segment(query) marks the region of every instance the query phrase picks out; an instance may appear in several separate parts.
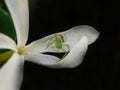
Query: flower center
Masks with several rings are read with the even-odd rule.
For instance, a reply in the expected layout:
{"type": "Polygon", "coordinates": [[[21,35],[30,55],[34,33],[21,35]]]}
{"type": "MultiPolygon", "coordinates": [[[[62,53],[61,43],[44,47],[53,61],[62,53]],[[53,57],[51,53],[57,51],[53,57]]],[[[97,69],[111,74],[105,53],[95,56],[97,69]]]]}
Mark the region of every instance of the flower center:
{"type": "Polygon", "coordinates": [[[18,54],[21,55],[25,52],[24,51],[23,48],[18,48],[18,54]]]}
{"type": "Polygon", "coordinates": [[[19,51],[17,52],[20,56],[21,55],[25,54],[26,50],[26,48],[24,47],[19,47],[17,50],[19,51]]]}

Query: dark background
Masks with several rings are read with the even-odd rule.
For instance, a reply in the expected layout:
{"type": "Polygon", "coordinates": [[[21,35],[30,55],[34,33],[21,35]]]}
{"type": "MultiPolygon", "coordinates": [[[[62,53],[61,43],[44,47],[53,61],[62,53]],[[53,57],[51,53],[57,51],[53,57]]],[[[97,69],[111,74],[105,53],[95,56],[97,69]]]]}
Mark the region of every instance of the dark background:
{"type": "Polygon", "coordinates": [[[54,33],[60,31],[64,31],[74,26],[79,25],[88,25],[92,26],[97,29],[100,33],[100,35],[96,42],[89,46],[89,48],[85,56],[83,63],[77,67],[72,69],[52,69],[48,68],[35,64],[29,62],[25,62],[24,73],[24,77],[22,85],[21,90],[90,90],[88,89],[95,90],[110,90],[108,89],[116,90],[120,90],[120,46],[119,48],[120,44],[119,45],[120,39],[120,17],[119,13],[120,11],[119,7],[119,3],[114,0],[108,2],[105,0],[51,0],[37,0],[36,6],[34,9],[30,9],[30,33],[29,42],[43,37],[52,33],[54,33]]]}

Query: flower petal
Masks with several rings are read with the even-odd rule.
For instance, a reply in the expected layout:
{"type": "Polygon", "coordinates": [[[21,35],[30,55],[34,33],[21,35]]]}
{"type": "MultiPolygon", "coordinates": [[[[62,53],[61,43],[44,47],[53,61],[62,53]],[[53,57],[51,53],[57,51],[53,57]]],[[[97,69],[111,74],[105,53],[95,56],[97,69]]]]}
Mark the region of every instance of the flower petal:
{"type": "Polygon", "coordinates": [[[16,51],[16,44],[12,39],[5,35],[1,33],[0,34],[0,49],[10,49],[16,51]]]}
{"type": "Polygon", "coordinates": [[[28,61],[42,65],[46,65],[44,66],[48,65],[51,65],[57,63],[60,59],[54,56],[48,55],[37,53],[29,53],[24,55],[26,61],[28,61]]]}
{"type": "MultiPolygon", "coordinates": [[[[70,29],[66,31],[58,33],[57,34],[59,34],[63,35],[66,40],[64,41],[67,41],[63,44],[66,44],[70,46],[70,49],[72,49],[77,42],[84,36],[86,36],[88,40],[88,44],[90,44],[94,42],[98,37],[99,36],[99,32],[96,31],[93,27],[85,25],[80,25],[82,26],[77,26],[70,29]]],[[[48,43],[47,41],[56,34],[53,34],[51,35],[50,35],[41,39],[35,41],[28,45],[29,51],[34,52],[56,52],[55,48],[51,48],[51,47],[46,48],[48,43]]]]}
{"type": "Polygon", "coordinates": [[[77,43],[71,50],[69,54],[62,60],[54,56],[48,55],[43,55],[45,54],[41,55],[43,54],[33,53],[29,54],[29,53],[25,55],[25,60],[29,60],[28,61],[43,65],[48,66],[46,67],[57,68],[72,68],[78,66],[83,60],[85,54],[87,50],[88,45],[88,41],[86,37],[82,37],[80,41],[78,42],[77,43]]]}
{"type": "Polygon", "coordinates": [[[79,42],[72,48],[70,52],[64,59],[53,65],[50,66],[54,68],[59,68],[64,67],[62,68],[66,67],[69,68],[73,68],[77,66],[82,63],[83,59],[88,47],[88,40],[84,35],[79,42]]]}
{"type": "Polygon", "coordinates": [[[17,36],[18,47],[19,46],[25,45],[28,38],[28,34],[29,22],[29,17],[28,12],[29,14],[28,9],[28,0],[5,0],[5,2],[12,16],[16,30],[17,36]]]}
{"type": "Polygon", "coordinates": [[[100,32],[96,31],[96,29],[90,26],[84,25],[80,25],[82,26],[77,26],[72,28],[69,30],[65,32],[63,32],[63,33],[67,39],[67,40],[66,44],[67,42],[70,46],[71,44],[71,47],[73,47],[75,43],[79,41],[83,36],[86,36],[88,40],[88,44],[92,44],[95,40],[96,42],[97,37],[98,39],[99,33],[100,32]]]}
{"type": "Polygon", "coordinates": [[[19,90],[22,80],[23,72],[23,63],[24,65],[23,61],[23,57],[16,54],[12,54],[14,55],[7,61],[7,64],[6,62],[2,68],[1,66],[0,73],[0,89],[3,90],[19,90]]]}

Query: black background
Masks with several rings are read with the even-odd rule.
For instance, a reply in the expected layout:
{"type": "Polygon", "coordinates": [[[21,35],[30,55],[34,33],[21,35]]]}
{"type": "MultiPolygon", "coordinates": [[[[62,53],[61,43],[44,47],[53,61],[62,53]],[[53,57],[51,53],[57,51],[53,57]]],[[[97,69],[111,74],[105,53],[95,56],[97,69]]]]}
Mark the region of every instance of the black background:
{"type": "Polygon", "coordinates": [[[88,25],[92,26],[97,29],[100,33],[100,35],[96,42],[90,45],[88,50],[85,56],[83,63],[77,67],[72,69],[52,69],[48,68],[35,64],[29,62],[25,62],[24,71],[24,76],[22,85],[21,90],[90,90],[88,89],[95,90],[110,90],[108,89],[116,90],[120,90],[120,46],[119,48],[120,44],[119,45],[120,39],[120,17],[119,13],[120,11],[119,7],[119,3],[114,0],[110,1],[103,0],[37,0],[36,6],[34,10],[30,9],[30,29],[29,42],[43,37],[52,33],[54,33],[60,31],[64,31],[74,26],[79,25],[88,25]]]}

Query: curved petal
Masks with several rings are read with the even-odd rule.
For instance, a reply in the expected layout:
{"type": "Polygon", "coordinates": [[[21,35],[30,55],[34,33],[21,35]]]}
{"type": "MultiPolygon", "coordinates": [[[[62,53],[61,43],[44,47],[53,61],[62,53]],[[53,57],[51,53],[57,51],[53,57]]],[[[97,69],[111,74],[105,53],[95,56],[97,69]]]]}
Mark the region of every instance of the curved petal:
{"type": "Polygon", "coordinates": [[[29,22],[29,17],[28,12],[29,14],[28,9],[28,0],[5,0],[5,2],[12,16],[13,20],[16,30],[17,38],[18,46],[21,46],[25,45],[28,38],[28,34],[29,22]]]}
{"type": "Polygon", "coordinates": [[[68,55],[62,60],[54,56],[48,55],[43,55],[45,54],[41,55],[43,54],[33,53],[29,54],[29,53],[25,55],[25,59],[31,62],[33,62],[39,64],[44,65],[48,67],[55,68],[72,68],[78,66],[83,60],[85,54],[87,50],[88,45],[88,41],[86,37],[82,37],[82,39],[73,47],[68,55]]]}
{"type": "MultiPolygon", "coordinates": [[[[66,31],[58,33],[56,34],[60,34],[64,36],[65,42],[64,44],[66,44],[70,46],[70,49],[72,49],[75,44],[84,36],[86,36],[88,40],[88,44],[90,44],[94,42],[98,37],[99,36],[99,32],[96,31],[93,27],[85,25],[80,25],[82,26],[77,26],[70,29],[66,31]]],[[[53,37],[54,37],[55,34],[51,34],[53,35],[50,35],[41,39],[37,40],[33,42],[29,45],[28,46],[29,49],[30,47],[29,51],[34,52],[56,52],[55,48],[51,48],[51,47],[46,48],[48,43],[48,40],[53,37]]]]}
{"type": "Polygon", "coordinates": [[[54,56],[48,55],[37,53],[29,53],[25,55],[24,56],[25,60],[28,61],[42,65],[51,65],[57,63],[60,59],[54,56]]]}
{"type": "Polygon", "coordinates": [[[95,40],[96,42],[97,37],[98,39],[99,33],[100,32],[96,31],[96,29],[90,26],[84,25],[80,25],[82,26],[77,26],[72,28],[69,30],[65,32],[62,33],[67,37],[67,43],[71,45],[72,46],[74,46],[74,43],[78,42],[83,36],[86,36],[88,40],[88,44],[92,44],[95,40]]]}
{"type": "Polygon", "coordinates": [[[19,90],[22,80],[23,72],[23,63],[24,65],[23,61],[23,57],[16,54],[12,54],[14,55],[9,59],[7,63],[6,62],[2,68],[1,66],[0,73],[0,89],[3,90],[19,90]]]}
{"type": "Polygon", "coordinates": [[[5,35],[1,33],[0,34],[0,49],[10,49],[16,51],[16,44],[12,39],[5,35]]]}
{"type": "Polygon", "coordinates": [[[56,64],[51,67],[55,68],[64,67],[72,68],[77,66],[82,63],[83,59],[88,47],[88,39],[86,37],[82,37],[80,41],[74,46],[70,52],[64,59],[60,61],[56,64]]]}

